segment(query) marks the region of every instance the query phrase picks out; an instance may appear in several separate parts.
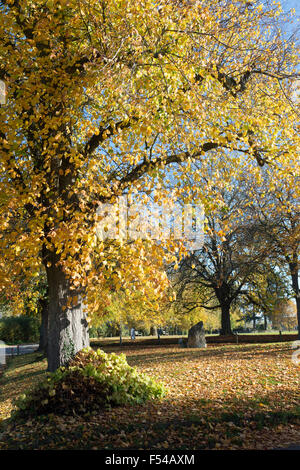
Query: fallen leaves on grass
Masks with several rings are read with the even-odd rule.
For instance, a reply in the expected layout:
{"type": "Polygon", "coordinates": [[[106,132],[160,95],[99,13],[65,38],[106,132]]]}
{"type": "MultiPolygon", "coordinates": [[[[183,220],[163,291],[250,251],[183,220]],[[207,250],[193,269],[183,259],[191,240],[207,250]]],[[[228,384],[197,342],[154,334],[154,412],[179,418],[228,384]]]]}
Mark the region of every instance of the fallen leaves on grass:
{"type": "MultiPolygon", "coordinates": [[[[0,440],[0,449],[192,449],[268,449],[300,442],[300,414],[299,367],[292,363],[290,345],[281,343],[264,345],[213,345],[204,350],[157,346],[122,350],[127,356],[128,363],[164,383],[168,389],[167,397],[160,402],[114,409],[83,417],[61,417],[53,415],[23,422],[5,422],[0,440]]],[[[7,371],[2,379],[3,390],[0,411],[2,418],[9,418],[12,399],[40,377],[45,369],[45,362],[30,363],[25,360],[7,371]]]]}

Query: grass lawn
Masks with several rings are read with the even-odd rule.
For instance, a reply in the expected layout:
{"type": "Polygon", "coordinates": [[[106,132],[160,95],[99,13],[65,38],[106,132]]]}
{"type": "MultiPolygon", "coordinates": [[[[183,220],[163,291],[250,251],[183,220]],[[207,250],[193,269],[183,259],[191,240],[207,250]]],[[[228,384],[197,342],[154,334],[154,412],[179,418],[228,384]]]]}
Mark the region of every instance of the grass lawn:
{"type": "MultiPolygon", "coordinates": [[[[160,402],[151,402],[140,406],[111,409],[96,415],[66,417],[51,415],[21,422],[14,422],[9,419],[13,406],[13,399],[40,380],[45,373],[46,361],[41,359],[38,353],[17,357],[11,360],[8,368],[0,380],[0,449],[198,449],[270,449],[300,442],[300,368],[291,362],[292,349],[289,343],[272,344],[230,345],[209,345],[206,350],[188,349],[158,345],[116,348],[116,353],[125,351],[129,364],[163,382],[168,389],[168,395],[160,402]]],[[[103,346],[106,352],[114,351],[114,346],[103,346]]]]}

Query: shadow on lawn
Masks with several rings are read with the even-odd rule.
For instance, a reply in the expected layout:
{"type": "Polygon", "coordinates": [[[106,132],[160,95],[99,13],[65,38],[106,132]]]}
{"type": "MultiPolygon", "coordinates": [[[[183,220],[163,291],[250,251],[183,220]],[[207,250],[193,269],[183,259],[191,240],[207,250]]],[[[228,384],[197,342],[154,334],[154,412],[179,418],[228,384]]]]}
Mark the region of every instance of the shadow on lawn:
{"type": "MultiPolygon", "coordinates": [[[[24,380],[30,379],[34,377],[37,377],[44,374],[46,372],[43,370],[39,371],[28,372],[21,374],[14,378],[13,382],[17,387],[18,382],[20,382],[24,380]]],[[[1,386],[5,386],[12,382],[10,377],[8,377],[4,376],[1,381],[1,386]]],[[[0,396],[1,398],[1,394],[0,396]]]]}
{"type": "Polygon", "coordinates": [[[25,391],[23,382],[29,385],[25,389],[30,388],[42,378],[46,371],[46,363],[42,369],[39,360],[41,356],[34,353],[18,357],[8,360],[7,369],[2,377],[0,377],[0,405],[8,399],[16,398],[21,393],[25,391]]]}
{"type": "MultiPolygon", "coordinates": [[[[132,365],[137,365],[150,363],[154,362],[165,363],[181,360],[189,361],[188,360],[194,361],[195,359],[204,360],[207,358],[219,358],[228,357],[232,360],[251,359],[254,357],[264,357],[268,358],[283,353],[291,353],[291,346],[285,346],[278,348],[275,347],[271,349],[270,347],[265,349],[261,346],[258,350],[255,347],[243,346],[238,348],[230,347],[199,349],[178,349],[178,351],[169,348],[165,350],[160,350],[158,351],[152,348],[149,351],[145,352],[145,348],[143,348],[144,353],[140,354],[132,354],[133,351],[125,348],[122,350],[117,350],[110,349],[109,352],[126,353],[128,362],[132,365]]],[[[102,348],[107,352],[109,351],[105,348],[102,348]]]]}
{"type": "MultiPolygon", "coordinates": [[[[220,403],[210,400],[194,399],[187,404],[179,400],[174,401],[164,400],[161,404],[159,416],[156,402],[133,407],[125,407],[120,414],[117,408],[92,417],[92,426],[86,424],[90,424],[91,417],[80,418],[77,420],[72,417],[66,417],[61,425],[57,428],[55,418],[48,421],[42,416],[31,424],[34,429],[34,445],[32,432],[28,433],[28,425],[20,423],[9,433],[6,440],[7,448],[16,449],[20,444],[26,449],[38,448],[79,449],[103,448],[108,449],[161,449],[161,443],[167,444],[168,449],[204,449],[215,448],[217,442],[224,438],[229,439],[228,445],[233,444],[242,445],[245,438],[242,434],[246,431],[254,432],[261,431],[261,438],[269,439],[268,435],[274,426],[295,424],[300,422],[299,409],[292,408],[285,410],[284,406],[273,408],[262,409],[251,400],[241,400],[239,404],[234,400],[225,398],[220,408],[220,403]]],[[[276,398],[271,392],[258,396],[256,401],[265,402],[276,402],[276,398]]],[[[295,396],[295,391],[286,390],[286,400],[292,400],[295,396]]]]}
{"type": "MultiPolygon", "coordinates": [[[[241,446],[244,438],[240,435],[245,430],[251,431],[261,430],[262,437],[267,435],[271,427],[280,424],[300,423],[300,411],[298,390],[284,388],[282,395],[279,389],[267,390],[267,381],[273,378],[263,377],[260,380],[266,380],[266,388],[252,397],[245,395],[221,395],[213,399],[206,399],[199,396],[187,395],[162,399],[161,403],[154,402],[132,407],[118,408],[95,415],[80,418],[68,417],[61,422],[58,428],[55,421],[46,420],[44,424],[50,427],[46,433],[42,420],[34,419],[30,429],[26,424],[19,423],[13,433],[9,430],[3,438],[7,448],[16,449],[22,445],[25,449],[54,447],[66,449],[87,449],[96,447],[117,449],[123,446],[127,449],[142,448],[160,448],[162,442],[167,441],[170,449],[202,449],[214,448],[220,437],[226,437],[241,446]],[[120,444],[120,434],[124,442],[120,444]]],[[[248,345],[238,347],[228,346],[209,347],[205,350],[193,350],[169,348],[141,348],[140,356],[136,351],[120,350],[116,351],[128,353],[128,361],[133,365],[158,362],[167,363],[181,359],[190,360],[204,360],[208,357],[215,357],[219,360],[226,355],[231,359],[251,358],[259,355],[267,357],[291,351],[286,345],[268,347],[248,345]]],[[[32,356],[29,363],[28,357],[11,364],[7,375],[0,380],[2,394],[0,402],[20,394],[19,385],[24,380],[30,386],[45,374],[46,364],[35,363],[36,356],[32,356]]]]}
{"type": "MultiPolygon", "coordinates": [[[[140,422],[138,410],[135,422],[128,425],[124,422],[119,429],[129,433],[140,428],[144,430],[152,429],[158,433],[155,440],[154,444],[166,436],[166,433],[172,429],[178,431],[178,437],[181,438],[183,429],[191,428],[194,434],[197,429],[205,435],[214,431],[216,425],[224,425],[224,432],[228,438],[230,435],[239,434],[246,428],[260,430],[280,425],[293,424],[300,424],[300,405],[285,406],[291,403],[295,402],[295,390],[285,390],[284,399],[279,407],[277,392],[268,391],[253,398],[246,397],[242,398],[224,398],[222,402],[200,398],[191,399],[187,402],[181,399],[171,401],[167,399],[161,404],[160,419],[150,419],[140,422]]],[[[151,410],[152,405],[148,404],[148,417],[152,416],[151,410]]],[[[145,417],[144,409],[141,406],[141,418],[145,417]]],[[[191,440],[197,437],[190,435],[191,440]]],[[[153,411],[155,414],[156,408],[153,411]]]]}

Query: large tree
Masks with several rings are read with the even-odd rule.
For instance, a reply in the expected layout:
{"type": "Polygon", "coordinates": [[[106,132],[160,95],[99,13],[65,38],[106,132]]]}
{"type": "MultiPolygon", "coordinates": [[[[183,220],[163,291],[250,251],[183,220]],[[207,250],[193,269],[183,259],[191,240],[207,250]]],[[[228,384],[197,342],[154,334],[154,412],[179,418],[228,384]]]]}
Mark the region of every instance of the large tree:
{"type": "Polygon", "coordinates": [[[217,201],[218,208],[206,213],[205,235],[202,249],[191,253],[180,262],[178,274],[173,273],[173,283],[177,292],[175,304],[177,303],[183,310],[192,311],[200,307],[212,311],[221,310],[221,335],[232,335],[231,320],[231,309],[243,297],[249,295],[249,289],[254,277],[264,269],[264,265],[267,261],[268,250],[265,245],[261,244],[256,234],[252,232],[252,225],[249,221],[249,206],[251,202],[246,191],[245,172],[238,175],[236,170],[218,170],[218,176],[212,175],[214,201],[217,201]]]}
{"type": "Polygon", "coordinates": [[[165,165],[177,166],[195,159],[206,160],[214,150],[229,154],[236,151],[236,166],[242,162],[238,155],[253,157],[260,164],[276,159],[281,169],[285,167],[285,151],[293,158],[298,138],[293,123],[294,110],[286,99],[298,62],[298,51],[280,33],[280,8],[271,2],[233,0],[185,1],[119,0],[0,0],[0,78],[7,83],[8,103],[0,108],[0,167],[2,237],[0,249],[2,257],[1,286],[9,289],[11,276],[35,276],[42,264],[46,270],[49,294],[48,343],[48,370],[54,370],[68,359],[68,351],[77,351],[89,343],[87,309],[93,310],[94,288],[99,290],[110,265],[100,242],[96,243],[97,208],[100,203],[112,201],[125,192],[152,191],[165,165]],[[94,265],[104,268],[95,272],[94,265]]]}

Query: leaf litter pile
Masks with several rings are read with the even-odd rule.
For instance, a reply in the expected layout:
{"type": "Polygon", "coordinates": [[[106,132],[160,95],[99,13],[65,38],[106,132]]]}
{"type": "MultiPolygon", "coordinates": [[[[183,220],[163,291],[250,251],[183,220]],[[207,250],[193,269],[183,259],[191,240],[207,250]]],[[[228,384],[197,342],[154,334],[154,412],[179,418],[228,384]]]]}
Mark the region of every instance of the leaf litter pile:
{"type": "MultiPolygon", "coordinates": [[[[115,349],[126,354],[128,363],[163,384],[168,392],[162,400],[153,400],[141,405],[130,405],[115,407],[81,415],[65,416],[52,413],[27,419],[9,419],[14,407],[14,400],[43,379],[47,363],[37,353],[13,359],[0,380],[1,391],[0,400],[0,449],[215,449],[270,449],[283,447],[300,442],[300,367],[292,362],[292,350],[289,343],[258,345],[210,345],[206,350],[190,349],[180,349],[176,347],[155,346],[115,349]]],[[[113,349],[108,346],[104,350],[110,353],[113,349]]]]}

